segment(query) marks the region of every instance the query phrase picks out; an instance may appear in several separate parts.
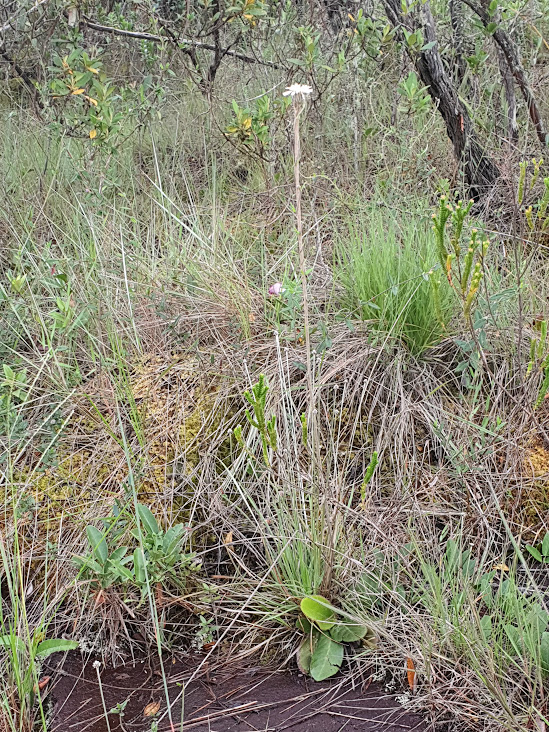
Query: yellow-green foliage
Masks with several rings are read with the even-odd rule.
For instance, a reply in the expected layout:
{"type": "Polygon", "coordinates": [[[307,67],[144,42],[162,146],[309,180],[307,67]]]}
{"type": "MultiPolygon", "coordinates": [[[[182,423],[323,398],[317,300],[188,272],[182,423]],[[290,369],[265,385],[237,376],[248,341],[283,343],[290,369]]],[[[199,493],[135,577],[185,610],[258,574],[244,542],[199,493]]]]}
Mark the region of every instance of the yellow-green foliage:
{"type": "Polygon", "coordinates": [[[88,385],[88,393],[75,400],[75,412],[68,424],[58,450],[59,463],[44,472],[21,471],[17,478],[18,484],[26,485],[26,492],[34,497],[39,510],[47,508],[48,515],[81,515],[85,503],[110,502],[123,491],[123,483],[129,472],[124,450],[116,436],[119,434],[117,408],[132,414],[131,421],[135,434],[126,433],[132,454],[132,465],[139,496],[149,503],[161,501],[171,486],[172,474],[176,463],[182,475],[190,475],[197,466],[208,442],[227,416],[229,406],[218,399],[220,377],[214,373],[208,373],[195,358],[177,356],[169,357],[149,356],[142,359],[130,375],[126,403],[117,405],[107,399],[114,393],[98,384],[88,385]]]}
{"type": "Polygon", "coordinates": [[[539,526],[549,511],[549,458],[549,451],[542,445],[538,443],[528,449],[524,461],[524,471],[526,476],[538,479],[525,485],[521,491],[518,509],[518,515],[522,524],[523,536],[527,539],[530,535],[529,529],[534,529],[539,526]]]}

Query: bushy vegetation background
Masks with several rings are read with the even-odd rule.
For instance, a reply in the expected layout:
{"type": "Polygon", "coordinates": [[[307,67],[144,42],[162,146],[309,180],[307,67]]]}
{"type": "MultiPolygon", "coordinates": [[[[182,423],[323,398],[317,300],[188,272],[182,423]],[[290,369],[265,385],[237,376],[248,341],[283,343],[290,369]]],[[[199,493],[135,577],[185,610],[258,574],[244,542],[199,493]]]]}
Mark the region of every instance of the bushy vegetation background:
{"type": "Polygon", "coordinates": [[[7,730],[48,729],[47,687],[40,683],[43,658],[76,646],[106,663],[153,650],[163,659],[195,649],[212,659],[254,657],[269,666],[296,668],[319,678],[338,671],[356,679],[376,676],[402,692],[404,703],[454,730],[545,730],[548,723],[549,628],[546,564],[549,559],[549,374],[547,249],[549,190],[546,150],[549,8],[544,0],[343,3],[239,0],[233,7],[219,0],[104,2],[4,0],[0,8],[0,524],[0,719],[7,730]]]}

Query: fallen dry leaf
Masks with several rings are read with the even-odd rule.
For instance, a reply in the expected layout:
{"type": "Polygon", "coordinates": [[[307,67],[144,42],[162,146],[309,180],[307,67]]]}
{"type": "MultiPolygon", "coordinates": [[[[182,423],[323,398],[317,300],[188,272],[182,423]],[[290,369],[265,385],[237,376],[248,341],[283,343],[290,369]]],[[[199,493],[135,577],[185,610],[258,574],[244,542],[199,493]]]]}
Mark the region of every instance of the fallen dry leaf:
{"type": "Polygon", "coordinates": [[[46,676],[39,679],[37,686],[34,687],[34,692],[41,691],[47,686],[51,679],[51,677],[50,676],[46,676]]]}
{"type": "Polygon", "coordinates": [[[164,597],[162,584],[158,581],[155,588],[155,595],[157,607],[161,607],[163,605],[164,601],[164,597]]]}
{"type": "Polygon", "coordinates": [[[412,659],[408,657],[406,660],[407,678],[408,683],[411,690],[414,694],[416,689],[417,683],[417,677],[414,663],[412,659]]]}
{"type": "Polygon", "coordinates": [[[106,598],[104,593],[102,589],[97,592],[94,602],[94,607],[96,608],[100,605],[105,603],[106,602],[106,598]]]}
{"type": "Polygon", "coordinates": [[[159,712],[160,708],[160,701],[155,702],[153,701],[146,705],[142,714],[146,717],[150,717],[155,716],[159,712]]]}
{"type": "Polygon", "coordinates": [[[233,532],[231,531],[230,530],[224,538],[223,542],[228,551],[232,552],[233,551],[234,551],[232,547],[233,539],[233,532]]]}

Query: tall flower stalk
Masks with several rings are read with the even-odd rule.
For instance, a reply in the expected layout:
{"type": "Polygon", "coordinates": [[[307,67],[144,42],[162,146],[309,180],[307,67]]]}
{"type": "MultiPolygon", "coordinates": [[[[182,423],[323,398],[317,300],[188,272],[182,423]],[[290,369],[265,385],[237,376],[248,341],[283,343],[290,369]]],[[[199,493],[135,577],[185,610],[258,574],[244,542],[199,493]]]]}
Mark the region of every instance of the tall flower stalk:
{"type": "Polygon", "coordinates": [[[306,353],[306,366],[307,398],[309,417],[312,412],[313,406],[313,383],[310,338],[308,294],[305,248],[303,233],[302,210],[301,206],[302,196],[300,173],[301,147],[300,130],[300,118],[306,106],[306,98],[312,93],[312,89],[309,85],[294,84],[286,89],[283,95],[292,97],[293,110],[294,114],[293,122],[294,142],[294,165],[295,199],[296,203],[295,210],[298,245],[299,266],[302,291],[302,297],[304,324],[304,337],[306,353]]]}

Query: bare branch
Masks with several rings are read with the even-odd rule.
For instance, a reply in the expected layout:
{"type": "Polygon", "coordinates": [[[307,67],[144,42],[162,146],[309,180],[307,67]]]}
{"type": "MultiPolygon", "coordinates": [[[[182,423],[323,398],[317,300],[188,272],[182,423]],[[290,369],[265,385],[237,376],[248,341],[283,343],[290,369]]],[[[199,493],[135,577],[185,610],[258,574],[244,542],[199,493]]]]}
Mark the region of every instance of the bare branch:
{"type": "MultiPolygon", "coordinates": [[[[99,32],[158,43],[165,41],[176,42],[169,37],[138,31],[130,31],[100,24],[94,21],[83,18],[81,22],[88,28],[99,32]]],[[[258,64],[274,68],[281,68],[278,64],[260,59],[228,49],[223,49],[222,56],[230,56],[246,63],[258,64]]],[[[185,39],[177,38],[177,44],[181,44],[180,50],[185,51],[185,45],[195,49],[202,49],[217,52],[216,45],[196,41],[189,39],[185,39]]]]}

